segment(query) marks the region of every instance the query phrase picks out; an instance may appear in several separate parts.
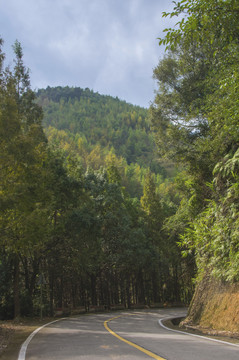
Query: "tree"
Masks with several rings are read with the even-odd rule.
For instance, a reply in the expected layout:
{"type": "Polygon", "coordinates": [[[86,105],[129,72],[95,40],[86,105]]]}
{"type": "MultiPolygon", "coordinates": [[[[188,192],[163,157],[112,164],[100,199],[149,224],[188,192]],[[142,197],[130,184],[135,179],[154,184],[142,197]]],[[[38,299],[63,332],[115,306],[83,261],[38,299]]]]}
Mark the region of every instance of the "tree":
{"type": "MultiPolygon", "coordinates": [[[[219,267],[215,266],[224,278],[230,279],[226,263],[218,261],[218,254],[223,255],[220,249],[227,247],[225,262],[230,258],[235,260],[237,252],[233,238],[237,228],[237,221],[235,229],[229,219],[229,211],[223,217],[220,209],[224,208],[226,182],[232,182],[230,173],[220,178],[224,185],[216,189],[220,192],[219,198],[215,194],[213,182],[215,175],[215,169],[222,169],[221,164],[224,158],[233,159],[236,163],[236,156],[239,142],[238,131],[238,58],[239,54],[238,33],[239,8],[237,2],[233,0],[203,1],[190,0],[177,3],[172,13],[163,16],[177,16],[186,13],[178,23],[178,28],[172,29],[166,29],[166,36],[160,40],[160,44],[166,44],[168,54],[159,64],[154,71],[154,76],[158,80],[159,88],[155,101],[150,110],[152,123],[156,134],[156,138],[161,154],[177,161],[184,170],[186,175],[186,180],[180,184],[184,191],[184,196],[177,212],[171,219],[171,225],[177,223],[183,233],[190,223],[189,235],[184,236],[183,246],[188,246],[190,252],[195,251],[198,267],[205,269],[205,263],[222,264],[219,267]],[[219,236],[220,230],[225,236],[224,229],[229,237],[219,236]],[[214,246],[214,250],[205,253],[205,249],[211,250],[214,246]],[[224,228],[225,221],[230,225],[224,228]],[[231,245],[226,247],[225,242],[231,245]],[[218,214],[213,217],[212,213],[218,214]]],[[[230,205],[237,209],[235,197],[230,205]]],[[[234,182],[238,178],[235,172],[234,182]]]]}
{"type": "MultiPolygon", "coordinates": [[[[230,141],[229,133],[225,136],[223,144],[215,141],[219,132],[223,132],[223,125],[215,121],[214,116],[211,112],[211,105],[216,99],[220,98],[222,79],[228,79],[234,77],[238,60],[238,40],[237,36],[238,20],[237,2],[233,1],[183,1],[177,4],[171,16],[180,14],[186,10],[188,18],[183,18],[179,23],[179,30],[166,29],[167,35],[159,42],[166,44],[169,52],[167,56],[154,71],[154,76],[158,81],[160,87],[153,106],[151,107],[152,121],[159,135],[158,139],[161,151],[181,162],[185,161],[193,169],[205,169],[209,167],[209,172],[213,169],[215,162],[223,156],[230,141]],[[161,141],[164,135],[167,141],[161,141]]],[[[203,174],[206,175],[206,169],[203,174]]]]}
{"type": "Polygon", "coordinates": [[[44,161],[46,141],[41,125],[42,113],[40,107],[34,103],[34,94],[30,89],[29,75],[23,64],[22,57],[22,50],[20,45],[17,41],[14,46],[15,58],[15,67],[13,73],[8,69],[2,71],[1,76],[2,80],[1,85],[0,116],[1,158],[1,216],[0,214],[2,237],[2,243],[5,253],[13,258],[14,270],[14,283],[15,317],[19,316],[20,312],[19,282],[20,280],[19,269],[21,256],[26,256],[30,250],[34,253],[34,246],[39,247],[40,243],[38,240],[44,232],[44,225],[43,218],[46,223],[47,221],[42,205],[45,200],[41,182],[44,176],[40,167],[44,161]]]}

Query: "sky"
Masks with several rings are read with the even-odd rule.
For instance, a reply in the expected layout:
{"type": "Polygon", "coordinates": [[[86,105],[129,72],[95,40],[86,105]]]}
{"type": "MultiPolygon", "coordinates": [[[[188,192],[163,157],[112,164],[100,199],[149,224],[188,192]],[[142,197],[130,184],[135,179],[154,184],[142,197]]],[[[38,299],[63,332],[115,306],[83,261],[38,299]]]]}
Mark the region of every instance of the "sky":
{"type": "Polygon", "coordinates": [[[163,30],[175,24],[177,19],[162,18],[162,11],[171,11],[174,5],[171,0],[0,0],[0,36],[4,41],[3,50],[6,54],[6,64],[12,64],[12,46],[16,39],[22,44],[25,65],[30,69],[31,85],[33,90],[50,86],[70,86],[90,89],[101,94],[114,96],[133,104],[148,107],[153,102],[157,86],[153,78],[153,70],[164,55],[164,48],[159,46],[157,37],[163,37],[163,30]]]}

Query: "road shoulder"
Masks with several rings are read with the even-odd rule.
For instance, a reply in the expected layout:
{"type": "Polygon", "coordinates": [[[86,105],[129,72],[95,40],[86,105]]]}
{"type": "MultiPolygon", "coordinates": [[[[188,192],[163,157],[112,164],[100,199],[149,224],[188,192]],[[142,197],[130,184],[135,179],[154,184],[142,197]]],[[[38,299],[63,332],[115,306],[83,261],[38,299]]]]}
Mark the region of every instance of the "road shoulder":
{"type": "Polygon", "coordinates": [[[213,329],[205,328],[195,325],[184,325],[183,319],[185,319],[181,317],[179,318],[174,318],[162,319],[161,321],[164,326],[169,329],[188,334],[195,335],[208,338],[214,340],[216,340],[228,343],[238,345],[239,347],[239,337],[237,333],[230,333],[222,331],[218,331],[213,329]]]}

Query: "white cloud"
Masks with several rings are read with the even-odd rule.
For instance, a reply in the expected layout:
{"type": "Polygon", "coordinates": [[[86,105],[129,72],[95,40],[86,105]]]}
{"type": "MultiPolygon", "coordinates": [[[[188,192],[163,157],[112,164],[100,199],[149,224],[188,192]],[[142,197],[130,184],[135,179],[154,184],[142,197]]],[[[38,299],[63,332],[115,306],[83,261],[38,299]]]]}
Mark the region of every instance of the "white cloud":
{"type": "Polygon", "coordinates": [[[26,65],[30,67],[33,87],[64,85],[86,87],[124,99],[129,102],[147,106],[153,99],[153,90],[154,86],[152,78],[153,67],[157,65],[158,59],[162,52],[158,46],[157,39],[168,24],[168,20],[163,20],[161,16],[162,12],[173,5],[167,0],[50,0],[9,0],[0,4],[0,21],[3,25],[2,36],[6,43],[7,52],[16,38],[21,42],[24,50],[26,65]]]}

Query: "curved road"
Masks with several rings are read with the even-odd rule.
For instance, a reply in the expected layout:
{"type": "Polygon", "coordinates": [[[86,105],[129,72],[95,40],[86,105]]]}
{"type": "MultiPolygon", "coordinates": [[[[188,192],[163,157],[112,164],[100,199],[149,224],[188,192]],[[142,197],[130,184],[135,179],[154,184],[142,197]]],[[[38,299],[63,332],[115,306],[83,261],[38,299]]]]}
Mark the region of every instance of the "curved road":
{"type": "Polygon", "coordinates": [[[181,316],[185,316],[185,309],[160,309],[158,310],[152,310],[88,315],[60,320],[52,323],[38,331],[22,348],[18,360],[104,360],[108,359],[115,360],[134,360],[138,359],[177,360],[239,360],[239,345],[232,345],[214,341],[177,332],[171,331],[161,326],[159,320],[163,318],[181,316]]]}

